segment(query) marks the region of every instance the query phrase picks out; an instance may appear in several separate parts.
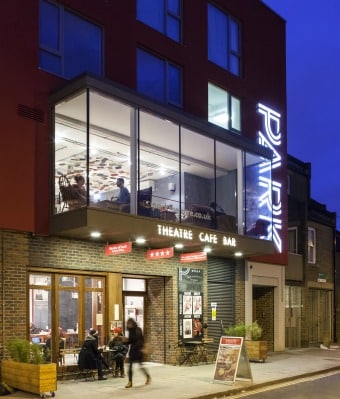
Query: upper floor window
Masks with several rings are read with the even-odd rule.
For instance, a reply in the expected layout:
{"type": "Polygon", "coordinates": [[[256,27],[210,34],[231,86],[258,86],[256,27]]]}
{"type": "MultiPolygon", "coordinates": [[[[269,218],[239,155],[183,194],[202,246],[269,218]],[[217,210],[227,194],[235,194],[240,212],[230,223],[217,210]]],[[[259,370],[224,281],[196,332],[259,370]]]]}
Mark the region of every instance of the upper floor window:
{"type": "Polygon", "coordinates": [[[240,100],[237,98],[232,96],[226,91],[208,82],[208,121],[214,124],[222,127],[226,129],[240,131],[241,129],[241,109],[240,100]]]}
{"type": "Polygon", "coordinates": [[[143,50],[139,49],[137,51],[137,90],[142,93],[154,99],[164,103],[173,105],[178,107],[182,107],[181,90],[181,77],[182,73],[181,68],[176,65],[171,63],[164,59],[159,58],[143,50]]]}
{"type": "Polygon", "coordinates": [[[240,27],[238,22],[229,15],[223,12],[211,4],[208,4],[208,59],[223,68],[229,71],[235,75],[240,76],[240,66],[241,60],[240,47],[240,27]]]}
{"type": "Polygon", "coordinates": [[[316,263],[316,232],[314,228],[308,227],[308,263],[316,263]]]}
{"type": "Polygon", "coordinates": [[[39,29],[39,41],[40,45],[39,58],[39,67],[44,70],[66,78],[70,79],[84,72],[90,72],[102,75],[102,32],[101,28],[67,10],[62,6],[56,4],[46,0],[40,0],[40,6],[39,29]]]}
{"type": "Polygon", "coordinates": [[[288,252],[297,254],[298,253],[297,244],[297,228],[295,227],[293,228],[289,228],[288,231],[288,252]]]}
{"type": "Polygon", "coordinates": [[[168,37],[178,42],[181,42],[182,19],[181,4],[181,0],[137,0],[137,19],[162,33],[168,37]]]}

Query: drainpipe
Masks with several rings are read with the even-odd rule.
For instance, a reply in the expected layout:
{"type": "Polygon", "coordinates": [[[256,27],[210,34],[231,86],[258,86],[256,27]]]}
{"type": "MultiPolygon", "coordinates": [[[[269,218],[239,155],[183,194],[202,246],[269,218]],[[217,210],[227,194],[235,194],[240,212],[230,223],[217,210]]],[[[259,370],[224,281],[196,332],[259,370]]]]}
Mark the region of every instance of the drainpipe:
{"type": "Polygon", "coordinates": [[[0,355],[4,356],[4,349],[5,329],[5,304],[4,300],[5,296],[4,287],[4,280],[5,276],[4,261],[5,258],[4,253],[4,234],[5,233],[1,232],[1,283],[1,296],[2,316],[2,328],[1,335],[2,339],[1,340],[3,348],[3,353],[0,353],[0,355]]]}

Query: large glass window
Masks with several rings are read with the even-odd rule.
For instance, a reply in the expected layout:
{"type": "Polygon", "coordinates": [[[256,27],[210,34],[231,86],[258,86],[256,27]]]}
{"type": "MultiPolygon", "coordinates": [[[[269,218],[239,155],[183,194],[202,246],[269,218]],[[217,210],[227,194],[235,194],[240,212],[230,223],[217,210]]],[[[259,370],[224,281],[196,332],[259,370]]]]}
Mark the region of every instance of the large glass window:
{"type": "Polygon", "coordinates": [[[209,228],[251,235],[260,238],[271,239],[273,210],[271,184],[271,162],[263,157],[245,152],[181,124],[174,119],[170,120],[149,110],[139,108],[135,105],[129,105],[114,97],[93,89],[85,89],[55,104],[55,200],[54,209],[56,213],[75,210],[81,206],[99,207],[109,211],[130,213],[180,223],[200,225],[209,228]],[[122,178],[124,187],[129,193],[129,201],[118,204],[122,186],[118,183],[122,178]],[[80,196],[79,192],[85,196],[84,201],[80,196]],[[85,178],[78,184],[79,177],[85,178]]]}
{"type": "Polygon", "coordinates": [[[241,113],[240,100],[237,98],[232,96],[226,91],[208,82],[208,121],[214,124],[229,130],[234,130],[239,132],[241,129],[241,113]]]}
{"type": "Polygon", "coordinates": [[[181,82],[181,71],[180,67],[168,62],[164,59],[159,58],[143,50],[139,49],[137,51],[137,90],[155,100],[178,107],[182,107],[181,82]]]}
{"type": "Polygon", "coordinates": [[[247,153],[245,156],[244,179],[244,209],[245,215],[244,215],[246,235],[253,236],[259,238],[268,239],[272,239],[272,219],[273,211],[271,183],[271,162],[262,158],[262,157],[247,153]]]}
{"type": "Polygon", "coordinates": [[[142,111],[140,113],[140,127],[139,138],[140,142],[139,153],[139,170],[138,213],[143,215],[157,217],[166,220],[174,221],[179,220],[180,204],[179,145],[179,125],[142,111]]]}
{"type": "Polygon", "coordinates": [[[215,201],[215,172],[214,149],[214,140],[194,132],[186,128],[181,128],[181,171],[182,175],[181,184],[181,195],[183,214],[183,223],[199,225],[211,228],[215,228],[215,219],[212,205],[215,201]]]}
{"type": "Polygon", "coordinates": [[[228,70],[235,75],[240,76],[241,61],[240,44],[240,27],[238,22],[230,16],[211,4],[208,4],[208,59],[224,69],[228,70]]]}
{"type": "Polygon", "coordinates": [[[47,274],[30,274],[29,279],[29,311],[30,333],[30,338],[33,342],[44,343],[49,338],[52,325],[52,313],[51,290],[51,275],[47,274]]]}
{"type": "Polygon", "coordinates": [[[102,75],[102,32],[101,28],[71,12],[61,6],[46,0],[40,0],[39,35],[40,46],[39,59],[39,66],[44,70],[69,79],[84,72],[90,72],[102,75]]]}
{"type": "Polygon", "coordinates": [[[181,7],[181,0],[137,0],[137,19],[178,42],[181,42],[181,26],[182,22],[181,7]]]}
{"type": "Polygon", "coordinates": [[[216,200],[213,206],[216,216],[216,228],[219,230],[233,232],[237,232],[238,218],[238,191],[237,193],[238,182],[242,180],[240,177],[240,170],[242,170],[242,152],[225,144],[216,142],[216,200]]]}
{"type": "Polygon", "coordinates": [[[29,305],[30,339],[34,342],[42,343],[46,356],[56,356],[62,364],[76,364],[76,359],[72,353],[69,358],[60,350],[74,348],[78,348],[91,328],[98,330],[99,334],[99,342],[102,346],[107,341],[105,326],[104,278],[89,276],[47,274],[31,273],[29,277],[29,305]]]}

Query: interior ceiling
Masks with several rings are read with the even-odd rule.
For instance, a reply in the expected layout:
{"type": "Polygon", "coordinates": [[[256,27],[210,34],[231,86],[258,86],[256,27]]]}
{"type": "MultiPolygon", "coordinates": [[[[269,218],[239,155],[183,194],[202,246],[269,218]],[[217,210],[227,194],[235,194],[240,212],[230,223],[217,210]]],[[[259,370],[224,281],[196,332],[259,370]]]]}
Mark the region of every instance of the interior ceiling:
{"type": "MultiPolygon", "coordinates": [[[[89,161],[91,194],[114,190],[117,177],[125,177],[129,186],[130,166],[130,129],[132,108],[124,104],[95,92],[91,92],[90,99],[90,154],[89,161]]],[[[141,131],[140,144],[140,181],[155,180],[178,173],[178,154],[179,150],[178,135],[178,125],[150,114],[141,111],[139,123],[141,131]]],[[[85,92],[56,105],[55,147],[56,151],[56,177],[64,174],[71,177],[86,170],[86,119],[85,92]]],[[[182,171],[208,178],[213,178],[213,167],[214,161],[213,140],[182,127],[182,135],[181,148],[182,154],[181,165],[182,171]]],[[[218,174],[225,174],[236,167],[237,151],[221,143],[217,146],[218,174]]]]}

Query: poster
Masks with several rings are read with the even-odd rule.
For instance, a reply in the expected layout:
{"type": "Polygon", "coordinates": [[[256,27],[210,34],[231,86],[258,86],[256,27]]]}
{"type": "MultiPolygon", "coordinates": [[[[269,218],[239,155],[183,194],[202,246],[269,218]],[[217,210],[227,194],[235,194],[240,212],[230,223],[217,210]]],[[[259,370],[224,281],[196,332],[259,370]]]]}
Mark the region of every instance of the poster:
{"type": "Polygon", "coordinates": [[[221,336],[219,347],[216,359],[213,381],[227,382],[234,383],[237,375],[237,371],[243,342],[243,337],[231,337],[221,336]]]}

